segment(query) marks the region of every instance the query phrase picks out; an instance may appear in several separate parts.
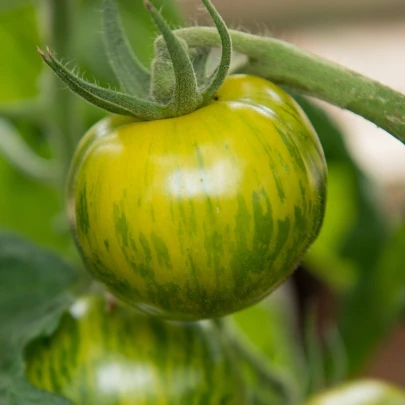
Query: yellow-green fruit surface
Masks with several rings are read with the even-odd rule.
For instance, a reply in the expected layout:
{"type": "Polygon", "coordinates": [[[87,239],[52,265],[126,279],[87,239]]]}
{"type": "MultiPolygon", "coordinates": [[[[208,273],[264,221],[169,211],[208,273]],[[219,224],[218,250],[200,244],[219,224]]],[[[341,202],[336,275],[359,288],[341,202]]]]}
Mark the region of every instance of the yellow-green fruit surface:
{"type": "Polygon", "coordinates": [[[384,382],[375,380],[363,380],[361,381],[353,382],[339,387],[313,398],[306,403],[306,405],[405,405],[405,391],[384,382]]]}
{"type": "Polygon", "coordinates": [[[326,190],[326,165],[321,145],[309,121],[294,101],[280,88],[264,79],[243,75],[230,76],[210,104],[190,114],[176,118],[147,122],[136,122],[130,118],[109,118],[99,123],[87,133],[79,146],[71,169],[68,190],[69,215],[77,244],[91,274],[106,285],[116,296],[150,314],[173,320],[193,320],[223,316],[247,307],[261,300],[289,276],[319,232],[324,214],[326,190]]]}
{"type": "Polygon", "coordinates": [[[120,307],[106,311],[104,299],[95,296],[81,299],[73,305],[69,313],[63,318],[60,326],[52,336],[35,341],[29,345],[26,354],[26,374],[29,381],[38,388],[64,396],[76,405],[242,405],[248,404],[244,385],[239,376],[234,359],[227,346],[209,321],[185,324],[164,322],[158,319],[148,317],[128,307],[120,307]]]}

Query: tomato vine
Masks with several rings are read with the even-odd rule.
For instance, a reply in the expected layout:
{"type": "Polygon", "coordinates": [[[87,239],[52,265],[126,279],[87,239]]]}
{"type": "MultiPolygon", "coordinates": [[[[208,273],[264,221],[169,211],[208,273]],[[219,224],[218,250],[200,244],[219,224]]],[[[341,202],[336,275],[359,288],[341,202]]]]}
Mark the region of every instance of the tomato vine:
{"type": "MultiPolygon", "coordinates": [[[[240,72],[254,74],[290,88],[300,93],[318,98],[334,105],[353,112],[369,120],[388,132],[405,144],[405,96],[398,92],[374,80],[328,60],[304,50],[284,41],[269,37],[263,37],[234,30],[229,30],[234,50],[248,56],[248,63],[241,68],[240,72]]],[[[175,33],[191,47],[216,47],[220,45],[219,36],[215,29],[206,27],[192,27],[176,30],[175,33]]]]}

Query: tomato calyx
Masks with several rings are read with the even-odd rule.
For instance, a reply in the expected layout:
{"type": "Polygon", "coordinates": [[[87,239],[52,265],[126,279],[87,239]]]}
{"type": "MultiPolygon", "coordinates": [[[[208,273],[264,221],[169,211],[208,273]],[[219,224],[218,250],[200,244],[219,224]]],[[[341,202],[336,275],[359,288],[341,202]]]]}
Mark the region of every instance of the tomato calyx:
{"type": "Polygon", "coordinates": [[[105,42],[110,64],[123,90],[121,91],[104,88],[84,80],[60,62],[47,46],[46,52],[36,48],[45,62],[54,72],[71,90],[91,103],[111,113],[132,116],[140,120],[154,120],[175,117],[188,114],[209,103],[226,79],[231,62],[232,44],[228,30],[223,20],[209,0],[202,0],[213,20],[221,40],[222,50],[221,62],[210,76],[206,76],[206,64],[210,48],[189,48],[184,40],[178,38],[158,11],[148,0],[144,3],[165,41],[156,41],[154,61],[151,72],[143,66],[131,50],[120,20],[116,0],[104,0],[103,19],[105,42]]]}

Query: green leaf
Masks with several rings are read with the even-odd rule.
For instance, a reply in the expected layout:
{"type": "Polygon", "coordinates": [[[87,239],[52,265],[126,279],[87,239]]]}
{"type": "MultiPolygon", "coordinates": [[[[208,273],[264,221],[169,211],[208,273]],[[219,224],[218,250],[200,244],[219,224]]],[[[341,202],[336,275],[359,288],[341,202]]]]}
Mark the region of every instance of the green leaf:
{"type": "Polygon", "coordinates": [[[17,7],[8,8],[6,11],[0,12],[0,45],[2,54],[0,66],[0,104],[15,103],[37,96],[39,91],[38,82],[39,76],[42,70],[42,64],[35,51],[35,46],[39,43],[39,39],[36,10],[32,2],[28,3],[20,1],[21,5],[17,7]]]}
{"type": "Polygon", "coordinates": [[[73,298],[69,291],[72,286],[76,276],[73,269],[56,256],[33,245],[29,242],[8,234],[0,234],[0,383],[0,403],[10,405],[32,405],[36,404],[47,405],[66,405],[70,402],[38,390],[29,385],[24,376],[24,364],[23,351],[26,344],[34,338],[52,333],[57,326],[62,315],[72,302],[73,298]]]}
{"type": "Polygon", "coordinates": [[[374,265],[370,267],[367,276],[360,279],[356,287],[346,301],[340,316],[340,327],[348,354],[349,365],[352,373],[362,367],[370,354],[387,334],[400,317],[405,301],[405,222],[387,241],[382,253],[374,265]]]}

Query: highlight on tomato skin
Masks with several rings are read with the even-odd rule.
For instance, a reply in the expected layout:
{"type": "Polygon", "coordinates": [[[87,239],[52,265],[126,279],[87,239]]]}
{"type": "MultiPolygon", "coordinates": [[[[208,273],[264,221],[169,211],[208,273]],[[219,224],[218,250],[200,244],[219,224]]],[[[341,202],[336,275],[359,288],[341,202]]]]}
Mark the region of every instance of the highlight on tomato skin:
{"type": "Polygon", "coordinates": [[[86,296],[76,301],[64,318],[54,334],[45,338],[40,338],[29,344],[25,354],[26,368],[25,373],[30,383],[40,389],[63,396],[78,405],[145,405],[168,404],[173,405],[196,404],[215,405],[222,403],[233,405],[248,405],[247,390],[241,378],[233,353],[213,324],[207,321],[196,323],[170,323],[149,317],[121,304],[109,311],[105,307],[105,299],[101,296],[86,296]]]}
{"type": "Polygon", "coordinates": [[[338,405],[342,404],[347,405],[400,405],[405,404],[405,392],[399,388],[385,382],[371,379],[365,379],[344,384],[324,393],[319,394],[308,401],[305,405],[338,405]]]}
{"type": "Polygon", "coordinates": [[[195,320],[223,316],[245,308],[263,299],[289,276],[320,230],[324,213],[326,193],[326,164],[320,143],[309,121],[294,101],[279,87],[261,78],[245,75],[230,76],[210,104],[184,116],[148,122],[140,122],[127,117],[108,118],[91,129],[80,143],[70,171],[68,191],[69,217],[78,247],[90,273],[119,298],[147,313],[172,320],[195,320]]]}

